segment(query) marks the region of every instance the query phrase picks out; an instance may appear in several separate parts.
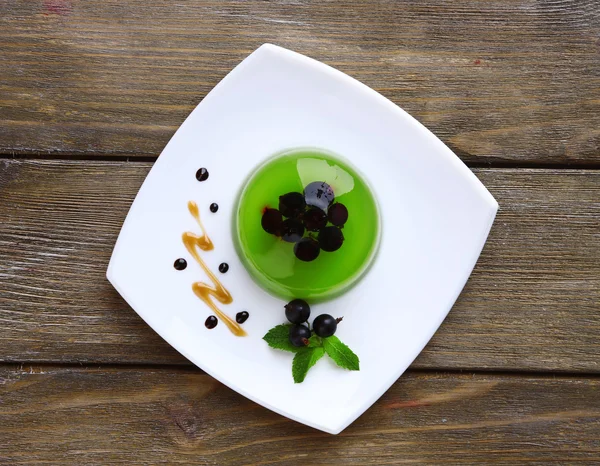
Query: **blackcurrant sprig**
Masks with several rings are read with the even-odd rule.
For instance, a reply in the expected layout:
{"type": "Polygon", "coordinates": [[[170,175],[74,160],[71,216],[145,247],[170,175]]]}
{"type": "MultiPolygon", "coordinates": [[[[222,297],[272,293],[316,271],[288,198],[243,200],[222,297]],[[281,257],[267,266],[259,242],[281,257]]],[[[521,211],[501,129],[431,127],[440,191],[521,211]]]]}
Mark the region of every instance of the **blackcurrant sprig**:
{"type": "Polygon", "coordinates": [[[310,316],[310,308],[309,304],[305,301],[301,299],[294,299],[284,306],[286,318],[292,323],[296,324],[300,324],[306,322],[310,316]]]}
{"type": "Polygon", "coordinates": [[[313,324],[313,330],[319,337],[326,338],[331,336],[335,334],[337,327],[338,323],[341,322],[342,318],[337,319],[328,314],[321,314],[314,319],[313,324]]]}
{"type": "Polygon", "coordinates": [[[293,346],[300,347],[307,346],[309,342],[309,338],[311,337],[311,332],[306,326],[297,324],[290,327],[289,339],[293,346]]]}

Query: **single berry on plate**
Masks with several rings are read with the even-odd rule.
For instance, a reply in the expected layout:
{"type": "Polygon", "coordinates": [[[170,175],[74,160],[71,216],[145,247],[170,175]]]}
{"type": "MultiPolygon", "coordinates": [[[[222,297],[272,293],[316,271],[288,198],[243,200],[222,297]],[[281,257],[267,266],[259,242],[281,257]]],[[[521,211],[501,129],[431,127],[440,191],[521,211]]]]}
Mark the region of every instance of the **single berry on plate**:
{"type": "Polygon", "coordinates": [[[282,228],[282,224],[283,220],[282,215],[277,209],[265,208],[261,221],[261,226],[266,232],[277,236],[281,236],[282,228]]]}
{"type": "Polygon", "coordinates": [[[324,211],[319,208],[315,207],[310,207],[305,213],[303,217],[303,221],[305,228],[309,231],[317,232],[322,228],[326,226],[327,222],[327,215],[324,211]]]}
{"type": "Polygon", "coordinates": [[[330,315],[326,314],[321,314],[314,319],[313,324],[313,329],[316,334],[321,337],[324,338],[331,336],[336,332],[338,322],[335,318],[330,315]]]}
{"type": "Polygon", "coordinates": [[[209,178],[209,173],[207,169],[205,168],[200,168],[196,173],[196,177],[198,181],[204,181],[209,178]]]}
{"type": "Polygon", "coordinates": [[[307,205],[317,207],[326,212],[328,208],[333,202],[335,197],[334,192],[330,185],[324,182],[317,181],[311,183],[304,188],[304,195],[305,201],[307,205]]]}
{"type": "Polygon", "coordinates": [[[211,329],[215,328],[216,327],[218,323],[218,319],[215,316],[211,315],[206,319],[205,324],[206,328],[211,329]]]}
{"type": "Polygon", "coordinates": [[[296,324],[300,324],[306,322],[310,316],[310,309],[309,304],[305,301],[301,299],[294,299],[284,306],[286,318],[292,323],[296,324]]]}
{"type": "Polygon", "coordinates": [[[184,270],[187,266],[187,262],[185,259],[181,258],[177,259],[176,259],[174,263],[174,268],[179,271],[184,270]]]}
{"type": "Polygon", "coordinates": [[[308,346],[308,340],[311,336],[311,332],[306,326],[297,324],[290,327],[289,335],[289,339],[293,346],[299,347],[308,346]]]}
{"type": "Polygon", "coordinates": [[[220,272],[224,274],[225,272],[226,274],[229,269],[229,265],[226,263],[221,263],[218,268],[220,272]]]}
{"type": "Polygon", "coordinates": [[[290,218],[282,222],[282,232],[281,236],[284,241],[294,243],[298,242],[303,237],[304,233],[304,227],[301,221],[296,219],[290,218]]]}
{"type": "Polygon", "coordinates": [[[210,206],[210,210],[212,213],[216,213],[218,211],[219,207],[217,203],[212,203],[210,206]]]}
{"type": "Polygon", "coordinates": [[[341,226],[345,224],[348,218],[348,211],[345,205],[340,203],[336,203],[329,208],[328,214],[328,218],[331,223],[336,226],[341,226]]]}
{"type": "Polygon", "coordinates": [[[240,324],[244,323],[249,317],[249,313],[246,311],[241,311],[236,314],[236,322],[240,324]]]}
{"type": "Polygon", "coordinates": [[[327,252],[333,252],[337,250],[342,246],[344,239],[343,233],[338,227],[334,226],[329,226],[324,228],[319,232],[318,239],[319,245],[321,249],[327,252]]]}
{"type": "Polygon", "coordinates": [[[284,217],[293,218],[304,212],[306,205],[304,197],[301,193],[295,192],[291,192],[286,194],[279,197],[279,209],[284,217]]]}
{"type": "Polygon", "coordinates": [[[294,246],[294,253],[297,258],[305,262],[309,262],[315,260],[319,256],[320,252],[320,247],[318,242],[314,239],[309,237],[301,238],[294,246]]]}

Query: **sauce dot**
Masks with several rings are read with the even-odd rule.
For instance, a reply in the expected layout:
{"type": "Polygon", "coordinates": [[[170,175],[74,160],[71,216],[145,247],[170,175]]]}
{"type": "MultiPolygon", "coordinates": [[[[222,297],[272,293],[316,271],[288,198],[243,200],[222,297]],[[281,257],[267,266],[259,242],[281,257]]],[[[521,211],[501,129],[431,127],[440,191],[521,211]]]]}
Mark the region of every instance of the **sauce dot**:
{"type": "Polygon", "coordinates": [[[176,259],[174,263],[174,268],[179,271],[184,270],[187,266],[187,262],[185,259],[181,258],[177,259],[176,259]]]}
{"type": "Polygon", "coordinates": [[[207,329],[212,329],[216,327],[218,323],[218,319],[214,316],[212,315],[208,317],[205,322],[205,325],[207,329]]]}
{"type": "Polygon", "coordinates": [[[244,323],[249,317],[249,313],[246,311],[241,311],[236,314],[236,322],[240,324],[244,323]]]}
{"type": "Polygon", "coordinates": [[[229,269],[229,265],[226,263],[221,263],[219,266],[219,271],[224,274],[225,272],[226,274],[229,269]]]}
{"type": "Polygon", "coordinates": [[[214,203],[213,202],[210,206],[210,211],[214,213],[216,213],[217,212],[219,208],[218,204],[214,203]]]}
{"type": "Polygon", "coordinates": [[[205,168],[200,168],[196,173],[196,177],[198,181],[204,181],[209,178],[209,173],[207,169],[205,168]]]}

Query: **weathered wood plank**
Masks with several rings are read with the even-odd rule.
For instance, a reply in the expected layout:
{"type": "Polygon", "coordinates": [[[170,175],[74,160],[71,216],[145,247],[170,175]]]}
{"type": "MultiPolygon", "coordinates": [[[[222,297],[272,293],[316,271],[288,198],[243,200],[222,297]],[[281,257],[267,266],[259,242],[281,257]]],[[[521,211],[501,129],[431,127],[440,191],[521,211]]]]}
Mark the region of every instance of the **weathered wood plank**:
{"type": "MultiPolygon", "coordinates": [[[[0,360],[5,361],[72,362],[185,363],[184,359],[168,346],[127,306],[105,279],[105,272],[114,242],[129,206],[151,164],[142,163],[71,161],[0,160],[0,360]]],[[[413,366],[422,368],[454,368],[599,372],[600,292],[600,171],[482,169],[474,170],[499,201],[501,209],[479,263],[451,314],[413,366]]]]}
{"type": "Polygon", "coordinates": [[[282,45],[326,62],[363,81],[406,109],[431,129],[465,160],[491,162],[599,164],[600,160],[600,11],[596,0],[534,1],[530,0],[376,1],[222,1],[206,0],[176,3],[162,0],[109,0],[93,2],[14,0],[0,3],[0,153],[39,154],[43,153],[76,154],[157,155],[187,114],[234,65],[265,41],[282,45]]]}
{"type": "Polygon", "coordinates": [[[291,465],[303,464],[360,465],[415,463],[424,464],[571,464],[576,461],[594,465],[600,461],[600,380],[596,378],[573,379],[569,378],[407,373],[370,409],[339,436],[331,436],[286,419],[251,402],[207,376],[190,369],[129,369],[24,367],[0,369],[0,460],[6,464],[156,464],[160,462],[171,464],[262,465],[270,464],[291,465]]]}

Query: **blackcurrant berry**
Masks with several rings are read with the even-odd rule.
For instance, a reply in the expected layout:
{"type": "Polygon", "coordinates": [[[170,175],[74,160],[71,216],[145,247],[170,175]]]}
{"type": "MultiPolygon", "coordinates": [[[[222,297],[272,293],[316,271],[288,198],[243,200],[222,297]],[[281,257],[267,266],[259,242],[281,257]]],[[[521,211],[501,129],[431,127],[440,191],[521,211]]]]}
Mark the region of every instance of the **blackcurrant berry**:
{"type": "Polygon", "coordinates": [[[303,221],[305,228],[309,231],[317,232],[321,229],[326,226],[327,222],[327,215],[324,211],[319,208],[315,207],[310,207],[306,212],[303,217],[303,221]]]}
{"type": "Polygon", "coordinates": [[[301,221],[296,219],[290,218],[282,222],[282,232],[281,236],[284,241],[294,243],[298,242],[303,237],[304,233],[304,227],[301,221]]]}
{"type": "Polygon", "coordinates": [[[333,202],[335,197],[333,189],[325,182],[316,181],[311,183],[304,188],[304,195],[305,201],[307,205],[317,207],[326,212],[328,208],[333,202]]]}
{"type": "Polygon", "coordinates": [[[311,336],[311,332],[306,326],[302,325],[294,325],[290,328],[289,335],[289,339],[293,346],[299,347],[308,346],[308,340],[311,336]]]}
{"type": "Polygon", "coordinates": [[[226,263],[221,263],[218,268],[219,272],[223,273],[223,274],[228,272],[229,268],[229,265],[226,263]]]}
{"type": "Polygon", "coordinates": [[[321,337],[324,338],[331,336],[336,332],[338,322],[335,318],[330,315],[326,314],[321,314],[314,319],[313,324],[313,329],[316,334],[321,337]]]}
{"type": "Polygon", "coordinates": [[[345,205],[340,203],[336,203],[329,208],[328,215],[329,220],[332,224],[337,226],[341,226],[345,224],[348,218],[348,211],[345,205]]]}
{"type": "Polygon", "coordinates": [[[312,238],[307,237],[302,239],[294,245],[294,253],[297,258],[305,262],[309,262],[315,260],[319,256],[320,252],[320,247],[318,241],[312,238]]]}
{"type": "Polygon", "coordinates": [[[279,209],[283,216],[290,218],[295,218],[305,210],[306,205],[304,197],[301,193],[295,192],[291,192],[286,194],[279,197],[279,209]]]}
{"type": "Polygon", "coordinates": [[[300,324],[306,322],[310,316],[310,308],[307,302],[301,299],[294,299],[284,306],[286,318],[292,323],[296,324],[300,324]]]}
{"type": "Polygon", "coordinates": [[[334,226],[329,226],[322,229],[319,233],[318,237],[319,245],[321,249],[327,252],[332,252],[338,250],[342,246],[344,239],[342,232],[338,227],[334,226]]]}
{"type": "Polygon", "coordinates": [[[283,220],[282,215],[277,209],[266,208],[263,214],[261,221],[261,226],[266,232],[277,236],[281,236],[282,228],[282,224],[283,220]]]}

